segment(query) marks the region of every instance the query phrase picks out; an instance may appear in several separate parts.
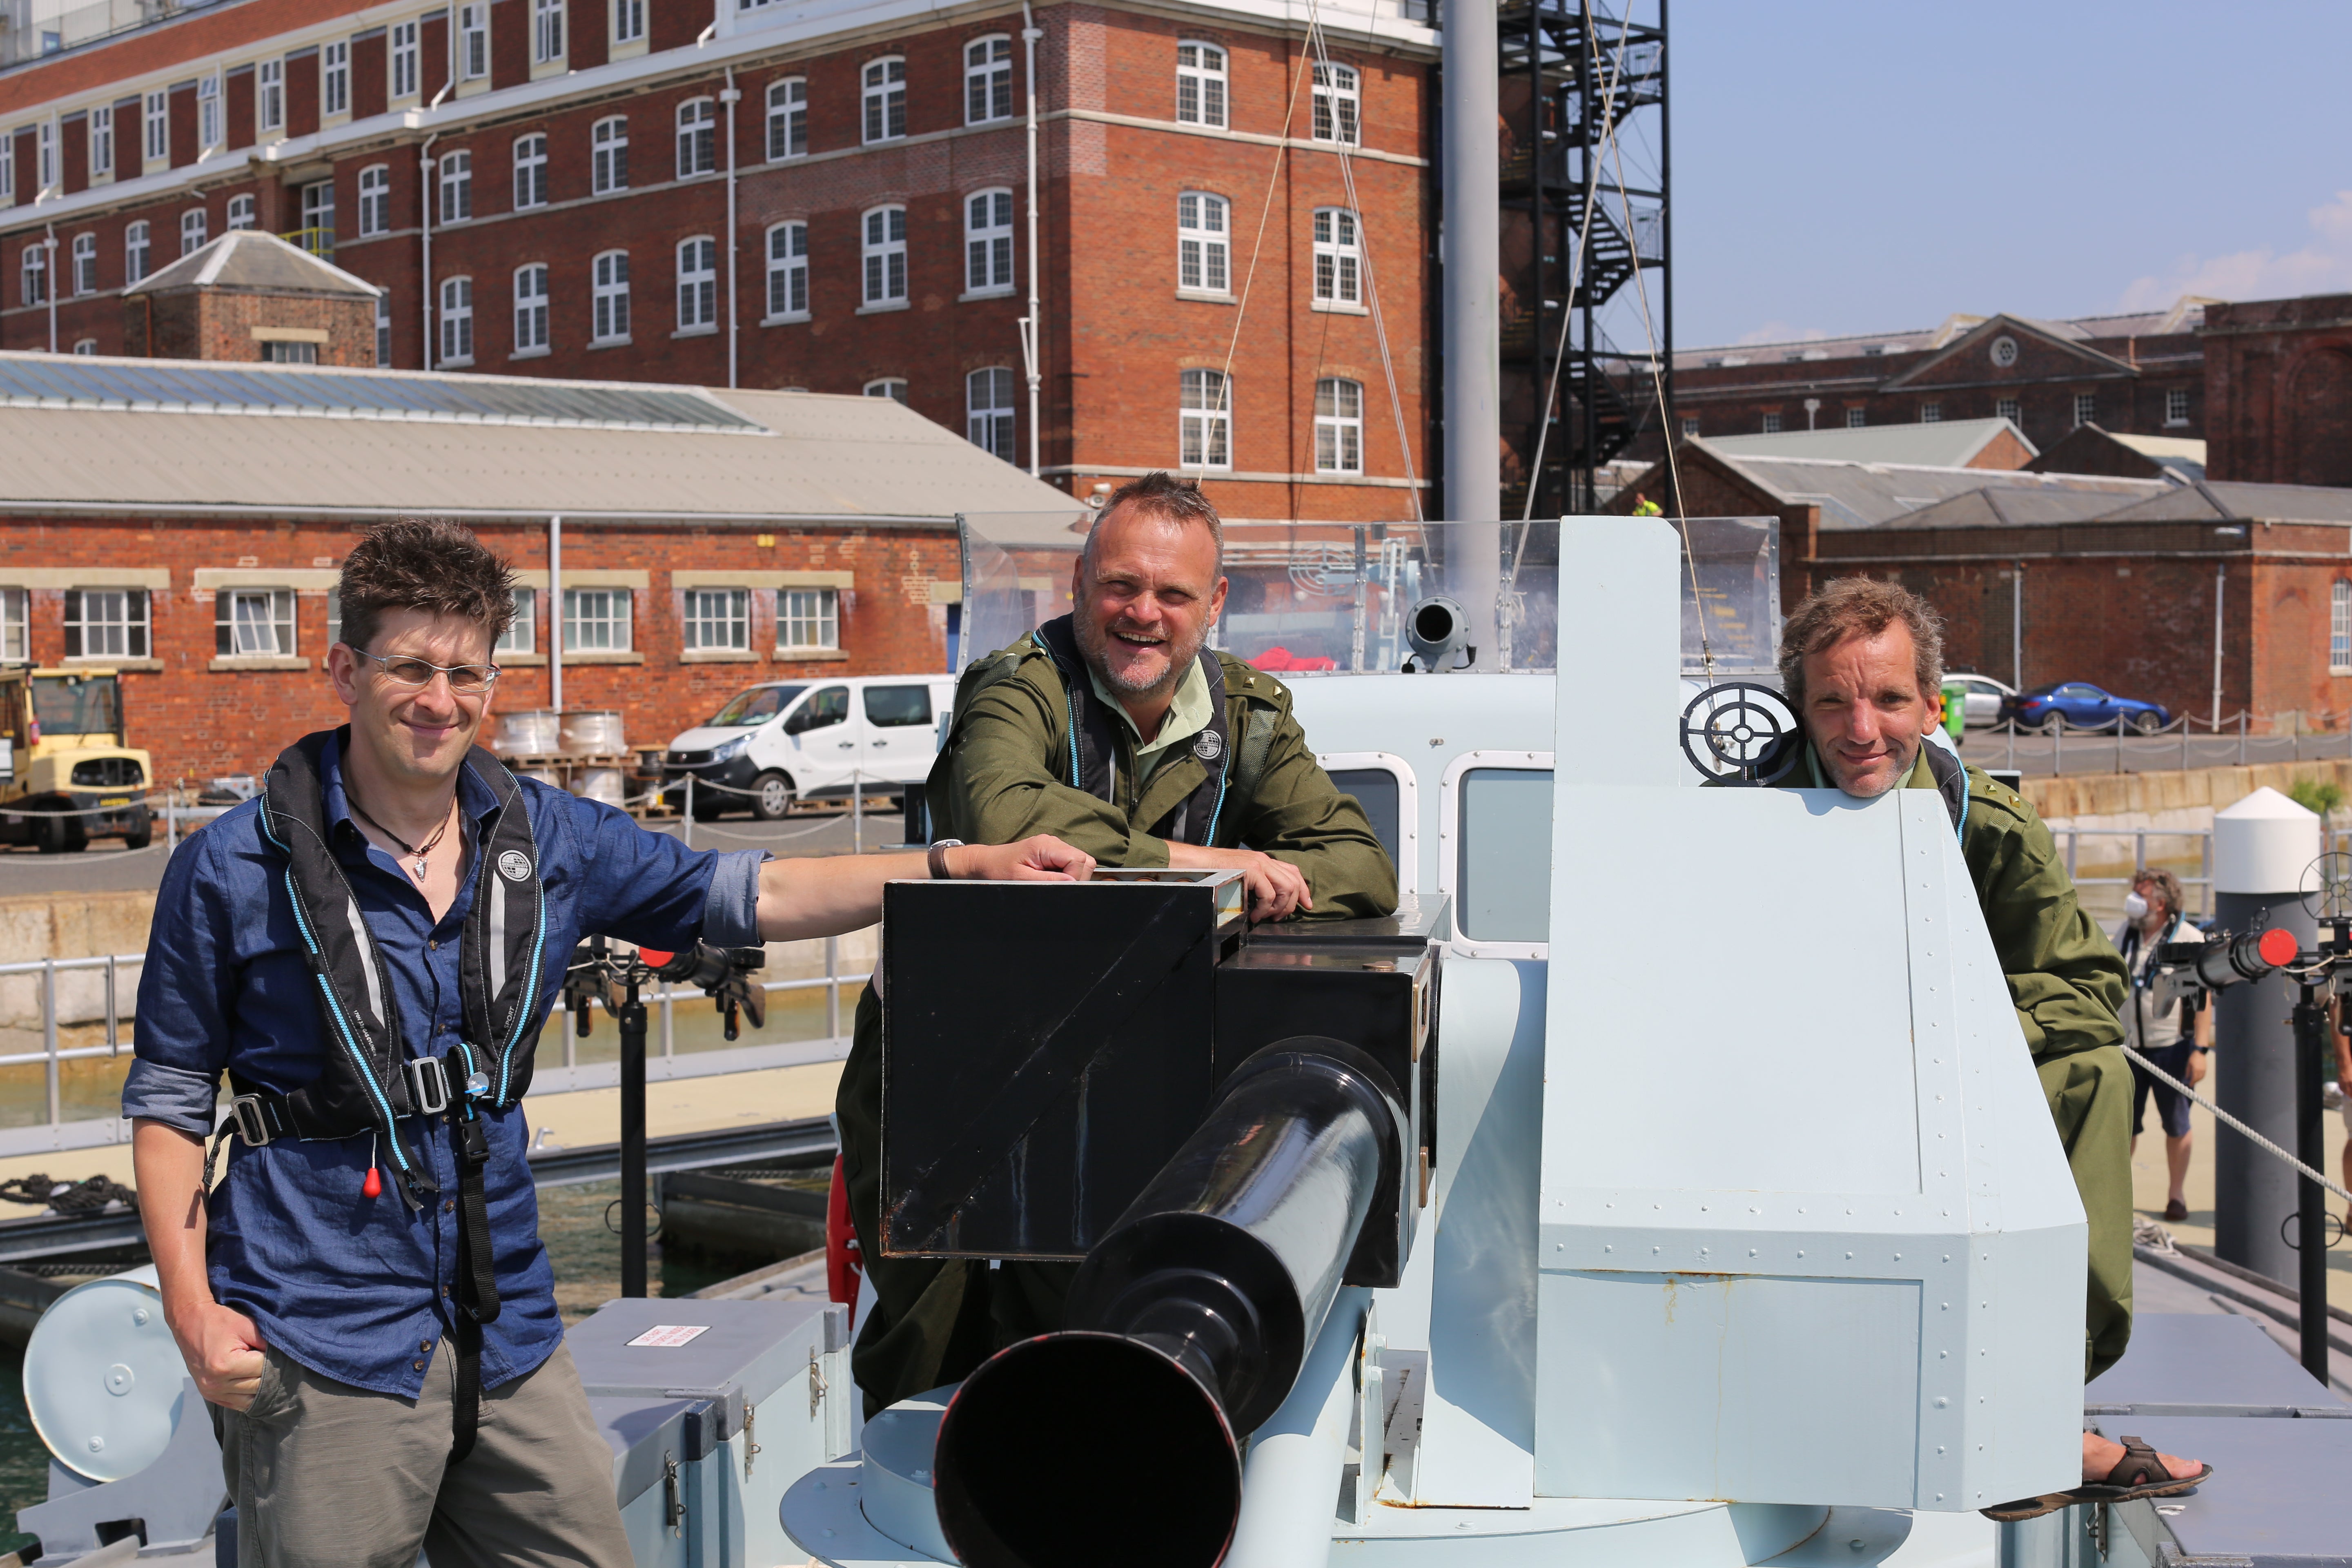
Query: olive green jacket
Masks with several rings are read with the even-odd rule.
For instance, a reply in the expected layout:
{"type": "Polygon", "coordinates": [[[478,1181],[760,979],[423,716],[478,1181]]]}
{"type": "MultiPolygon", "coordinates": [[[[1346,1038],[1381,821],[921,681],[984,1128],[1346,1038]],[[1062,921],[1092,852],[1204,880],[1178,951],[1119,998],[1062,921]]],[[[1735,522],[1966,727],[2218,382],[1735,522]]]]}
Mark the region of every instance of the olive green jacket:
{"type": "MultiPolygon", "coordinates": [[[[2029,801],[1965,763],[1967,808],[1960,831],[1961,847],[2029,1048],[2042,1061],[2122,1043],[2119,1012],[2130,988],[2126,965],[2105,933],[2080,907],[2074,884],[2051,833],[2029,801]]],[[[1806,753],[1780,782],[1782,787],[1811,787],[1815,779],[1825,779],[1809,745],[1806,753]]],[[[1938,789],[1927,752],[1932,742],[1922,742],[1920,755],[1902,787],[1938,789]]]]}
{"type": "MultiPolygon", "coordinates": [[[[1207,779],[1207,766],[1186,746],[1169,752],[1139,788],[1135,778],[1134,737],[1124,724],[1117,724],[1116,801],[1105,801],[1071,785],[1056,770],[1067,749],[1068,710],[1062,680],[1053,659],[1026,639],[1003,651],[1020,661],[954,714],[948,743],[928,785],[929,803],[940,836],[1000,845],[1050,833],[1114,868],[1166,866],[1168,845],[1149,831],[1207,779]]],[[[1306,874],[1317,917],[1372,916],[1391,912],[1397,899],[1395,869],[1356,799],[1339,792],[1309,749],[1284,684],[1235,658],[1219,653],[1226,688],[1226,719],[1234,757],[1250,755],[1249,737],[1261,726],[1274,726],[1252,797],[1230,799],[1221,814],[1216,847],[1252,847],[1292,863],[1306,874]]]]}

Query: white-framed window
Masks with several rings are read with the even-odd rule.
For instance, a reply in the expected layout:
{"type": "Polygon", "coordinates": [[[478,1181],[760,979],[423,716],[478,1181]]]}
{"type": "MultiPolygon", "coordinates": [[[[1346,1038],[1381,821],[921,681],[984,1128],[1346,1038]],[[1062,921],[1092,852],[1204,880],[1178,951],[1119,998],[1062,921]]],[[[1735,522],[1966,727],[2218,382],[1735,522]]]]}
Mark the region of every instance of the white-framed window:
{"type": "Polygon", "coordinates": [[[2168,425],[2180,425],[2189,423],[2190,415],[2190,394],[2186,388],[2173,388],[2167,390],[2165,403],[2165,422],[2168,425]]]}
{"type": "Polygon", "coordinates": [[[869,381],[862,388],[863,395],[869,397],[887,397],[906,405],[909,404],[908,383],[904,378],[887,377],[869,381]]]}
{"type": "Polygon", "coordinates": [[[2096,395],[2091,393],[2078,393],[2074,395],[2073,402],[2074,425],[2077,427],[2095,423],[2096,416],[2096,395]]]}
{"type": "Polygon", "coordinates": [[[37,190],[46,194],[59,183],[57,155],[57,125],[54,120],[44,120],[38,123],[36,133],[36,171],[37,190]]]}
{"type": "Polygon", "coordinates": [[[973,40],[965,47],[965,106],[967,125],[1010,119],[1013,114],[1012,54],[1010,35],[996,35],[973,40]]]}
{"type": "Polygon", "coordinates": [[[16,201],[16,137],[13,132],[0,133],[0,205],[14,205],[16,201]]]}
{"type": "Polygon", "coordinates": [[[249,194],[232,196],[226,205],[226,229],[230,231],[252,229],[257,226],[257,205],[255,197],[249,194]]]}
{"type": "Polygon", "coordinates": [[[1177,121],[1221,128],[1227,124],[1228,78],[1226,51],[1220,46],[1194,41],[1181,41],[1177,47],[1177,121]]]}
{"type": "Polygon", "coordinates": [[[72,346],[72,353],[79,356],[95,356],[98,352],[97,339],[92,338],[83,338],[76,341],[72,346]]]}
{"type": "Polygon", "coordinates": [[[870,209],[863,215],[864,303],[868,306],[905,301],[908,297],[907,259],[907,221],[905,206],[893,205],[870,209]]]}
{"type": "Polygon", "coordinates": [[[626,117],[614,116],[598,121],[592,127],[592,191],[600,195],[625,189],[628,184],[628,127],[626,117]]]}
{"type": "Polygon", "coordinates": [[[1313,213],[1313,299],[1327,303],[1354,305],[1362,303],[1361,274],[1362,256],[1359,221],[1356,213],[1343,208],[1319,208],[1313,213]]]}
{"type": "Polygon", "coordinates": [[[1334,63],[1317,63],[1313,68],[1312,138],[1317,141],[1352,145],[1359,142],[1360,118],[1359,74],[1353,68],[1334,63]]]}
{"type": "Polygon", "coordinates": [[[625,588],[566,588],[563,592],[563,647],[566,652],[625,652],[631,650],[633,592],[625,588]]]}
{"type": "Polygon", "coordinates": [[[1180,465],[1188,468],[1227,468],[1231,467],[1232,411],[1230,405],[1230,381],[1222,372],[1203,368],[1181,371],[1180,384],[1180,465]]]}
{"type": "Polygon", "coordinates": [[[1318,472],[1354,474],[1362,472],[1363,395],[1361,384],[1348,378],[1319,378],[1316,387],[1315,427],[1318,472]]]}
{"type": "Polygon", "coordinates": [[[748,650],[750,647],[750,592],[740,588],[697,587],[683,591],[682,645],[686,650],[748,650]]]}
{"type": "Polygon", "coordinates": [[[779,649],[837,649],[840,645],[836,589],[829,588],[785,588],[777,590],[776,626],[779,649]]]}
{"type": "Polygon", "coordinates": [[[208,240],[208,220],[205,209],[200,207],[184,211],[181,218],[181,255],[184,257],[202,247],[208,240]]]}
{"type": "Polygon", "coordinates": [[[389,30],[389,98],[395,101],[417,95],[419,89],[419,23],[415,20],[393,23],[389,30]]]}
{"type": "Polygon", "coordinates": [[[47,300],[47,246],[37,240],[26,245],[22,252],[20,278],[20,303],[27,307],[43,305],[47,300]]]}
{"type": "Polygon", "coordinates": [[[518,209],[544,205],[548,200],[548,136],[542,132],[518,137],[513,143],[514,206],[518,209]]]}
{"type": "Polygon", "coordinates": [[[0,588],[0,661],[21,662],[29,659],[29,634],[26,590],[16,588],[0,588]]]}
{"type": "Polygon", "coordinates": [[[534,63],[542,65],[562,61],[565,55],[564,12],[565,0],[534,0],[532,40],[534,63]]]}
{"type": "Polygon", "coordinates": [[[73,293],[78,296],[96,293],[98,289],[97,240],[94,234],[85,233],[74,237],[70,247],[70,278],[73,293]]]}
{"type": "Polygon", "coordinates": [[[2338,579],[2333,583],[2331,589],[2331,619],[2329,664],[2332,672],[2341,673],[2352,668],[2352,581],[2338,579]]]}
{"type": "Polygon", "coordinates": [[[437,222],[444,226],[472,218],[472,164],[470,150],[457,149],[443,153],[438,161],[438,186],[439,199],[437,222]]]}
{"type": "Polygon", "coordinates": [[[296,652],[295,593],[289,589],[251,587],[217,590],[215,595],[215,655],[222,658],[292,657],[296,652]]]}
{"type": "Polygon", "coordinates": [[[518,586],[511,590],[514,614],[506,630],[494,644],[493,654],[529,655],[536,651],[537,592],[534,587],[518,586]]]}
{"type": "Polygon", "coordinates": [[[458,6],[458,65],[461,78],[471,80],[485,78],[489,74],[488,5],[483,0],[458,6]]]}
{"type": "Polygon", "coordinates": [[[676,112],[677,138],[677,176],[681,179],[716,171],[716,116],[714,100],[703,96],[680,102],[676,112]]]}
{"type": "Polygon", "coordinates": [[[887,57],[866,63],[863,70],[863,142],[870,143],[903,137],[906,133],[906,68],[903,57],[887,57]]]}
{"type": "Polygon", "coordinates": [[[473,289],[469,276],[444,279],[439,285],[441,308],[439,360],[445,364],[456,362],[471,363],[474,350],[473,289]]]}
{"type": "Polygon", "coordinates": [[[142,280],[149,273],[151,262],[150,224],[145,220],[138,220],[127,226],[125,231],[125,286],[142,280]]]}
{"type": "Polygon", "coordinates": [[[517,353],[546,350],[550,347],[549,289],[549,269],[545,264],[530,264],[517,269],[513,276],[514,348],[517,353]]]}
{"type": "Polygon", "coordinates": [[[803,156],[807,153],[807,85],[805,78],[793,77],[774,81],[767,89],[766,155],[771,162],[803,156]]]}
{"type": "Polygon", "coordinates": [[[1684,416],[1681,420],[1681,432],[1684,437],[1697,437],[1700,434],[1700,419],[1696,416],[1684,416]]]}
{"type": "Polygon", "coordinates": [[[358,177],[359,233],[363,237],[383,234],[390,230],[390,181],[388,165],[379,164],[362,168],[358,177]]]}
{"type": "Polygon", "coordinates": [[[777,224],[767,230],[767,313],[770,317],[805,316],[809,310],[808,251],[808,225],[798,221],[777,224]]]}
{"type": "Polygon", "coordinates": [[[1013,289],[1013,194],[1008,187],[974,193],[966,202],[967,238],[967,290],[973,292],[1013,289]]]}
{"type": "Polygon", "coordinates": [[[257,63],[255,98],[257,132],[265,136],[281,131],[285,122],[284,61],[280,58],[261,60],[257,63]]]}
{"type": "Polygon", "coordinates": [[[320,48],[320,105],[322,116],[347,115],[351,107],[350,80],[350,45],[346,39],[326,42],[320,48]]]}
{"type": "Polygon", "coordinates": [[[1920,423],[1937,423],[1941,421],[1943,416],[1943,405],[1939,400],[1928,400],[1921,404],[1919,413],[1920,423]]]}
{"type": "Polygon", "coordinates": [[[168,93],[164,90],[153,90],[143,94],[143,159],[150,165],[169,162],[169,143],[168,93]]]}
{"type": "Polygon", "coordinates": [[[1860,407],[1849,407],[1844,412],[1844,421],[1847,428],[1866,428],[1866,411],[1860,407]]]}
{"type": "Polygon", "coordinates": [[[392,361],[392,319],[388,288],[379,291],[375,303],[375,363],[378,368],[390,367],[392,361]]]}
{"type": "Polygon", "coordinates": [[[92,184],[103,182],[112,176],[114,162],[114,111],[110,106],[92,109],[89,116],[89,180],[92,184]]]}
{"type": "Polygon", "coordinates": [[[1224,294],[1230,289],[1228,202],[1219,195],[1188,191],[1179,196],[1179,289],[1224,294]]]}
{"type": "Polygon", "coordinates": [[[630,298],[627,251],[610,251],[596,256],[592,265],[593,337],[601,342],[625,340],[630,336],[630,298]]]}
{"type": "Polygon", "coordinates": [[[1000,366],[975,370],[967,375],[967,435],[971,442],[1006,462],[1014,460],[1014,377],[1011,368],[1000,366]]]}
{"type": "Polygon", "coordinates": [[[218,148],[224,142],[221,105],[221,85],[219,73],[214,71],[200,78],[197,84],[198,141],[200,156],[218,148]]]}
{"type": "Polygon", "coordinates": [[[1769,411],[1761,416],[1761,432],[1768,435],[1780,433],[1783,428],[1782,414],[1778,411],[1769,411]]]}
{"type": "Polygon", "coordinates": [[[2019,421],[2021,415],[2021,400],[2013,395],[1996,399],[1996,416],[2013,424],[2019,421]]]}
{"type": "Polygon", "coordinates": [[[150,606],[147,590],[135,588],[77,588],[67,590],[64,596],[64,637],[66,658],[148,658],[150,647],[150,606]]]}
{"type": "Polygon", "coordinates": [[[677,330],[686,331],[716,326],[717,256],[715,239],[709,237],[691,237],[677,247],[677,330]]]}
{"type": "Polygon", "coordinates": [[[646,0],[613,0],[613,41],[616,46],[642,42],[646,38],[646,0]]]}
{"type": "Polygon", "coordinates": [[[324,250],[332,248],[336,226],[335,186],[331,179],[312,182],[301,187],[301,227],[314,236],[316,245],[324,250]]]}

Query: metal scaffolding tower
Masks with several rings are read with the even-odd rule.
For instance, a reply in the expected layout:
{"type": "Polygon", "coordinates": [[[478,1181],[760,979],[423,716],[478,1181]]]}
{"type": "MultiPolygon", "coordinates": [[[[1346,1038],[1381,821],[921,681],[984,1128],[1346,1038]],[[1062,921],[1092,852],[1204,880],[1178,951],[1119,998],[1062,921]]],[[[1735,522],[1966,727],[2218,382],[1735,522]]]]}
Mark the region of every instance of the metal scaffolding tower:
{"type": "MultiPolygon", "coordinates": [[[[1637,442],[1658,448],[1673,426],[1666,0],[1504,0],[1496,14],[1499,234],[1499,395],[1502,516],[1521,516],[1532,486],[1534,517],[1597,510],[1601,468],[1637,442]]],[[[1652,496],[1670,512],[1679,511],[1673,497],[1652,496]]]]}

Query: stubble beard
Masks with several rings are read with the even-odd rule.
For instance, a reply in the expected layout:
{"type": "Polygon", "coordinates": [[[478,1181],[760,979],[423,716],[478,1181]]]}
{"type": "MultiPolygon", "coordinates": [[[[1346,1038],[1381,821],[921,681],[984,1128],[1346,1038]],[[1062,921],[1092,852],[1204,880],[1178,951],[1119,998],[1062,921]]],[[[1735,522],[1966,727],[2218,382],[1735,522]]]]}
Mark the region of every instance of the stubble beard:
{"type": "Polygon", "coordinates": [[[1073,617],[1076,640],[1091,671],[1113,691],[1128,698],[1150,699],[1170,693],[1181,680],[1184,670],[1196,659],[1205,637],[1205,629],[1190,639],[1171,638],[1163,644],[1170,658],[1166,670],[1156,679],[1142,683],[1122,676],[1109,664],[1108,635],[1094,618],[1082,615],[1073,617]]]}

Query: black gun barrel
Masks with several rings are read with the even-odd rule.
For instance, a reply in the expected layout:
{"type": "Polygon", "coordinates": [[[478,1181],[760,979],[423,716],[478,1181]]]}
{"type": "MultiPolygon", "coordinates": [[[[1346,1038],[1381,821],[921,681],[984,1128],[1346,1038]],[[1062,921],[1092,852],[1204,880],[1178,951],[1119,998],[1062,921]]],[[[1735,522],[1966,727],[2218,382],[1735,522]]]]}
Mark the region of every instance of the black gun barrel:
{"type": "Polygon", "coordinates": [[[1242,1502],[1239,1440],[1281,1407],[1329,1310],[1381,1184],[1401,1165],[1405,1115],[1395,1089],[1370,1056],[1337,1039],[1299,1036],[1257,1051],[1228,1078],[1214,1110],[1087,1257],[1069,1291],[1066,1329],[1005,1348],[964,1382],[941,1420],[934,1462],[940,1526],[965,1568],[1098,1568],[1107,1540],[1120,1540],[1119,1561],[1135,1568],[1213,1568],[1229,1545],[1242,1502]]]}
{"type": "Polygon", "coordinates": [[[2299,945],[2293,934],[2280,927],[2224,936],[2210,942],[2167,943],[2158,948],[2158,960],[2160,964],[2184,966],[2200,984],[2211,991],[2219,991],[2239,983],[2261,980],[2294,960],[2299,945]]]}

